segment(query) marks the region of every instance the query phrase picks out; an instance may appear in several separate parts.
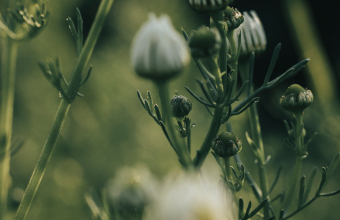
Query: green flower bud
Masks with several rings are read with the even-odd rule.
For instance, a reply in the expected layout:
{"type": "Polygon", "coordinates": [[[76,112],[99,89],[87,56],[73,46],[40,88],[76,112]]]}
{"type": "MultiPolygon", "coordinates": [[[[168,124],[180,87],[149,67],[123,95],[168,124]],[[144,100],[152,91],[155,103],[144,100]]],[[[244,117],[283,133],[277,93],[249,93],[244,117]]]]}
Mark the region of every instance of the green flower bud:
{"type": "Polygon", "coordinates": [[[189,39],[189,48],[190,46],[192,56],[197,58],[201,58],[210,56],[215,54],[219,52],[221,44],[221,37],[217,29],[215,28],[210,28],[210,29],[204,26],[201,26],[197,31],[192,33],[189,39]]]}
{"type": "Polygon", "coordinates": [[[229,0],[189,0],[189,5],[190,3],[191,8],[200,13],[214,12],[224,10],[226,7],[230,2],[229,0]]]}
{"type": "Polygon", "coordinates": [[[227,7],[225,11],[224,12],[224,16],[225,22],[226,22],[228,26],[228,30],[233,30],[237,28],[244,22],[244,18],[242,14],[240,13],[238,9],[235,8],[235,9],[231,7],[227,7]]]}
{"type": "Polygon", "coordinates": [[[236,154],[241,151],[242,147],[241,141],[236,137],[234,133],[228,132],[223,132],[223,133],[217,136],[213,139],[212,145],[212,149],[218,156],[223,157],[230,157],[236,154]]]}
{"type": "Polygon", "coordinates": [[[186,116],[189,114],[192,108],[192,104],[190,100],[184,96],[180,95],[175,95],[171,100],[171,108],[173,116],[179,118],[186,116]]]}
{"type": "Polygon", "coordinates": [[[280,100],[280,105],[286,110],[294,113],[297,112],[301,112],[311,104],[312,104],[313,100],[313,95],[311,91],[309,90],[304,89],[304,88],[297,84],[290,85],[280,100]]]}
{"type": "Polygon", "coordinates": [[[149,19],[140,29],[134,38],[133,43],[131,57],[132,65],[136,73],[140,76],[151,79],[158,80],[165,80],[174,76],[181,72],[190,61],[190,57],[187,44],[183,38],[174,28],[169,17],[163,14],[159,19],[154,14],[150,14],[149,19]]]}

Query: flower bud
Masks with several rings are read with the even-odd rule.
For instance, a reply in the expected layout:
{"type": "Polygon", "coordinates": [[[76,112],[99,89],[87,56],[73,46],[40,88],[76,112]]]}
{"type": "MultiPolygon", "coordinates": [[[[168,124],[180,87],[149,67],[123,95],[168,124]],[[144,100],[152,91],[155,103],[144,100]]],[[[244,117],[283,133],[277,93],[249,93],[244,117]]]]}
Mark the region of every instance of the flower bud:
{"type": "Polygon", "coordinates": [[[238,9],[235,8],[235,9],[231,7],[227,7],[225,11],[224,12],[224,16],[225,22],[226,22],[228,26],[228,30],[233,30],[237,28],[244,22],[244,18],[242,14],[240,13],[238,9]]]}
{"type": "Polygon", "coordinates": [[[145,23],[144,23],[134,38],[132,48],[132,66],[137,74],[143,77],[156,80],[164,80],[172,77],[180,73],[189,62],[190,60],[187,44],[181,35],[173,27],[169,17],[163,14],[159,19],[153,14],[149,14],[149,20],[145,23]]]}
{"type": "Polygon", "coordinates": [[[229,132],[225,132],[217,136],[213,139],[212,145],[212,149],[218,156],[223,157],[230,157],[236,154],[241,151],[242,147],[241,141],[238,140],[234,133],[229,132]]]}
{"type": "Polygon", "coordinates": [[[212,28],[210,29],[204,26],[201,26],[197,31],[192,33],[189,39],[189,46],[193,57],[200,58],[207,57],[215,54],[219,52],[221,44],[221,37],[217,29],[216,28],[212,28]]]}
{"type": "Polygon", "coordinates": [[[190,3],[191,8],[200,13],[214,12],[222,10],[224,10],[226,7],[230,2],[229,0],[189,0],[189,5],[190,3]]]}
{"type": "Polygon", "coordinates": [[[184,96],[180,95],[175,95],[171,100],[171,108],[173,116],[179,118],[186,116],[189,114],[192,108],[192,104],[190,100],[184,96]]]}
{"type": "Polygon", "coordinates": [[[280,100],[280,105],[286,110],[294,113],[295,112],[301,112],[311,104],[312,104],[313,100],[313,95],[311,91],[309,90],[304,89],[304,88],[297,84],[290,85],[280,100]]]}

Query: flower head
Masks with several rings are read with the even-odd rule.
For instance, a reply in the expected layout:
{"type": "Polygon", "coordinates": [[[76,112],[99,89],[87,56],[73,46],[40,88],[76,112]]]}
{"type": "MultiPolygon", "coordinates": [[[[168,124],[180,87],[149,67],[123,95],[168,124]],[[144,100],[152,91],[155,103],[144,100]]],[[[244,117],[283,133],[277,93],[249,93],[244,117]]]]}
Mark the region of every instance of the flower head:
{"type": "Polygon", "coordinates": [[[250,10],[250,16],[247,12],[243,12],[244,21],[240,26],[239,28],[235,30],[234,35],[235,40],[237,45],[241,43],[241,51],[240,58],[250,57],[248,56],[253,52],[258,53],[263,52],[266,48],[266,44],[267,44],[265,32],[262,24],[257,14],[253,9],[251,12],[250,10]],[[237,37],[240,31],[241,31],[241,41],[242,42],[238,42],[238,37],[237,37]]]}
{"type": "Polygon", "coordinates": [[[126,167],[120,170],[116,176],[116,177],[108,181],[107,188],[108,197],[110,204],[112,204],[115,210],[118,211],[121,217],[129,218],[134,217],[130,215],[142,216],[144,211],[145,206],[149,205],[155,198],[157,194],[158,183],[148,169],[143,166],[138,166],[138,168],[130,168],[126,167]]]}
{"type": "Polygon", "coordinates": [[[228,132],[223,132],[223,133],[215,137],[212,143],[212,148],[217,155],[221,157],[230,157],[236,154],[241,151],[242,147],[241,141],[236,137],[234,133],[228,132]]]}
{"type": "Polygon", "coordinates": [[[285,110],[293,112],[301,112],[311,104],[312,104],[313,100],[313,95],[311,91],[304,88],[297,84],[292,84],[294,85],[289,86],[283,96],[281,97],[280,102],[281,105],[285,110]]]}
{"type": "Polygon", "coordinates": [[[219,52],[221,44],[221,37],[217,29],[216,28],[212,28],[208,29],[207,27],[203,26],[202,26],[195,32],[194,32],[190,35],[189,42],[189,48],[190,46],[192,56],[197,58],[201,58],[213,55],[219,52]]]}
{"type": "Polygon", "coordinates": [[[181,72],[188,63],[190,58],[187,44],[183,38],[174,28],[169,17],[165,14],[158,18],[153,14],[149,14],[149,20],[145,23],[142,26],[134,38],[132,48],[132,64],[135,71],[139,76],[157,80],[163,80],[174,76],[181,72]]]}
{"type": "Polygon", "coordinates": [[[146,217],[147,220],[233,220],[232,201],[226,199],[233,197],[226,195],[228,193],[216,184],[206,181],[202,184],[198,178],[187,174],[186,176],[178,178],[171,176],[163,186],[162,190],[159,194],[158,199],[151,208],[146,217]]]}
{"type": "Polygon", "coordinates": [[[180,95],[175,95],[171,100],[171,109],[174,117],[180,118],[181,117],[187,116],[190,112],[192,108],[192,104],[190,100],[184,96],[180,95]]]}

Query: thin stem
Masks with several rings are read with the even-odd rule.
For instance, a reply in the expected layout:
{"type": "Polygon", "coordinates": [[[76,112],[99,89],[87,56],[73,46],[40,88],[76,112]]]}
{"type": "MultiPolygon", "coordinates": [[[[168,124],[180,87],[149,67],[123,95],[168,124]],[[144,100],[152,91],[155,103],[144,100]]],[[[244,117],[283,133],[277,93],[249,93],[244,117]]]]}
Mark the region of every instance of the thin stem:
{"type": "Polygon", "coordinates": [[[10,158],[10,151],[12,131],[13,114],[13,110],[15,87],[15,70],[16,64],[18,43],[14,41],[8,37],[4,37],[2,41],[2,50],[3,48],[1,64],[0,87],[0,100],[1,98],[0,107],[0,220],[4,219],[6,214],[7,206],[8,188],[9,184],[10,158]]]}
{"type": "Polygon", "coordinates": [[[228,39],[230,46],[230,51],[232,56],[234,56],[232,62],[229,62],[229,65],[232,70],[234,70],[231,75],[233,80],[234,80],[233,88],[232,90],[232,94],[234,94],[236,90],[238,77],[238,62],[237,52],[236,42],[234,36],[234,30],[231,30],[230,32],[229,30],[226,36],[228,39]]]}
{"type": "MultiPolygon", "coordinates": [[[[268,192],[268,187],[266,174],[265,161],[265,154],[264,150],[262,137],[261,132],[261,128],[259,120],[259,118],[256,106],[254,104],[249,107],[250,110],[248,111],[249,115],[248,114],[251,127],[252,137],[255,144],[260,150],[260,153],[257,159],[258,159],[259,163],[258,164],[259,176],[260,184],[260,188],[262,192],[262,200],[267,199],[267,201],[263,208],[264,212],[264,219],[268,219],[270,216],[270,200],[268,192]]],[[[248,72],[249,68],[240,68],[240,71],[245,71],[240,73],[242,77],[243,83],[247,80],[248,80],[249,76],[248,72]]],[[[250,90],[251,90],[250,94],[252,94],[254,89],[251,86],[250,90]]],[[[249,62],[243,66],[248,67],[249,67],[249,62]]]]}
{"type": "MultiPolygon", "coordinates": [[[[68,112],[71,105],[66,99],[63,99],[60,104],[55,120],[52,127],[37,164],[34,170],[28,185],[15,217],[15,220],[22,220],[26,218],[28,212],[39,186],[42,179],[48,163],[51,157],[59,135],[63,124],[68,112]]],[[[92,52],[100,33],[106,17],[112,5],[113,0],[103,0],[100,5],[96,16],[83,49],[76,64],[75,68],[71,77],[70,83],[68,88],[67,93],[70,97],[76,94],[78,90],[81,75],[89,59],[92,54],[92,52]]]]}
{"type": "Polygon", "coordinates": [[[294,194],[295,189],[298,184],[301,172],[302,164],[302,160],[304,159],[300,156],[297,156],[296,159],[295,167],[294,172],[289,188],[282,204],[280,210],[283,209],[285,210],[289,208],[288,207],[291,201],[294,194]]]}
{"type": "Polygon", "coordinates": [[[230,157],[224,157],[223,159],[225,163],[226,174],[227,180],[232,180],[232,177],[230,169],[231,169],[230,166],[230,157]]]}
{"type": "Polygon", "coordinates": [[[185,139],[178,136],[176,129],[174,125],[174,119],[171,115],[170,109],[171,109],[170,105],[169,86],[167,81],[156,81],[156,86],[159,91],[159,93],[161,101],[162,111],[164,112],[162,118],[166,120],[167,122],[165,125],[169,134],[171,142],[178,153],[181,160],[182,165],[186,168],[190,168],[192,164],[192,161],[190,157],[188,149],[185,143],[185,139]]]}
{"type": "Polygon", "coordinates": [[[225,27],[218,21],[224,21],[223,14],[223,12],[218,12],[214,14],[213,13],[212,18],[214,23],[220,34],[222,40],[221,43],[221,47],[219,53],[219,61],[220,71],[223,72],[227,71],[227,53],[226,36],[226,32],[229,31],[224,29],[225,27]]]}
{"type": "Polygon", "coordinates": [[[260,188],[262,192],[262,200],[267,199],[267,201],[263,208],[264,212],[264,219],[268,219],[270,216],[270,209],[269,211],[270,201],[268,191],[267,179],[266,174],[265,164],[261,162],[258,164],[259,170],[259,176],[260,184],[260,188]]]}
{"type": "Polygon", "coordinates": [[[49,135],[41,153],[38,162],[35,167],[24,195],[16,215],[14,219],[19,220],[25,219],[33,200],[42,179],[48,163],[51,157],[58,138],[63,124],[68,112],[71,105],[64,98],[60,104],[58,109],[57,114],[49,135]]]}

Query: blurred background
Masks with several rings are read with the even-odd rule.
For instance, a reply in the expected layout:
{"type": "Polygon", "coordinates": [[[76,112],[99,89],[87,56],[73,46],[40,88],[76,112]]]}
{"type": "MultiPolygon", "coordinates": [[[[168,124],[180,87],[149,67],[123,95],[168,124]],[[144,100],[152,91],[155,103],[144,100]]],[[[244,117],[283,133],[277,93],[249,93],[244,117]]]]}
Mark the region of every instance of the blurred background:
{"type": "MultiPolygon", "coordinates": [[[[185,0],[116,0],[114,4],[90,61],[94,66],[91,78],[79,91],[86,96],[76,99],[70,110],[57,145],[27,219],[47,219],[51,220],[92,219],[83,195],[91,189],[101,189],[106,183],[121,167],[146,164],[153,173],[161,177],[171,170],[181,170],[176,156],[167,142],[161,130],[142,107],[135,93],[139,89],[145,97],[148,89],[154,95],[155,103],[159,102],[156,91],[151,82],[136,76],[129,63],[131,41],[142,23],[146,21],[148,13],[167,14],[171,17],[175,28],[180,31],[182,26],[187,32],[209,24],[209,17],[195,13],[185,0]]],[[[278,43],[282,43],[280,57],[274,70],[273,77],[282,73],[299,61],[308,57],[312,60],[297,76],[286,81],[274,89],[260,95],[258,106],[266,153],[272,156],[272,162],[267,166],[269,183],[271,184],[280,165],[284,164],[283,176],[272,195],[273,197],[289,184],[295,159],[291,150],[286,147],[282,140],[287,136],[282,119],[292,120],[292,116],[279,107],[279,98],[290,84],[297,83],[312,90],[315,98],[314,104],[305,111],[305,126],[308,139],[315,131],[319,134],[309,149],[309,156],[304,161],[303,172],[308,178],[313,167],[319,167],[318,180],[321,174],[321,167],[329,165],[332,158],[340,149],[339,85],[340,59],[339,29],[335,27],[340,20],[336,1],[292,0],[282,1],[258,0],[235,0],[234,7],[238,8],[241,12],[255,10],[263,23],[267,38],[267,50],[255,58],[254,87],[260,86],[263,81],[273,50],[278,43]]],[[[53,121],[60,99],[57,92],[44,78],[37,65],[37,61],[59,56],[61,61],[64,74],[69,77],[76,61],[76,47],[67,25],[66,18],[70,16],[75,21],[75,7],[80,8],[84,21],[84,32],[88,33],[100,1],[90,0],[57,1],[46,1],[51,14],[48,26],[38,37],[29,42],[21,44],[18,51],[13,140],[24,140],[24,146],[11,160],[12,189],[11,196],[11,209],[13,213],[17,207],[21,189],[25,189],[53,121]]],[[[322,198],[291,219],[338,219],[340,215],[340,196],[322,198]]],[[[196,126],[192,131],[193,148],[199,148],[208,129],[211,119],[205,109],[195,100],[191,99],[194,105],[190,117],[196,126]]],[[[246,113],[231,119],[234,131],[243,142],[243,150],[240,155],[246,166],[257,180],[257,173],[252,153],[246,142],[244,133],[249,129],[246,113]]],[[[172,81],[170,89],[191,98],[183,86],[187,86],[199,94],[199,87],[193,79],[202,77],[192,62],[183,75],[172,81]]],[[[220,171],[210,154],[203,169],[203,174],[213,173],[216,177],[220,171]]],[[[336,174],[326,187],[324,191],[333,191],[339,189],[340,175],[336,174]]],[[[252,193],[247,185],[243,197],[256,201],[247,195],[252,193]]],[[[5,0],[0,0],[1,14],[5,11],[5,0]]]]}

